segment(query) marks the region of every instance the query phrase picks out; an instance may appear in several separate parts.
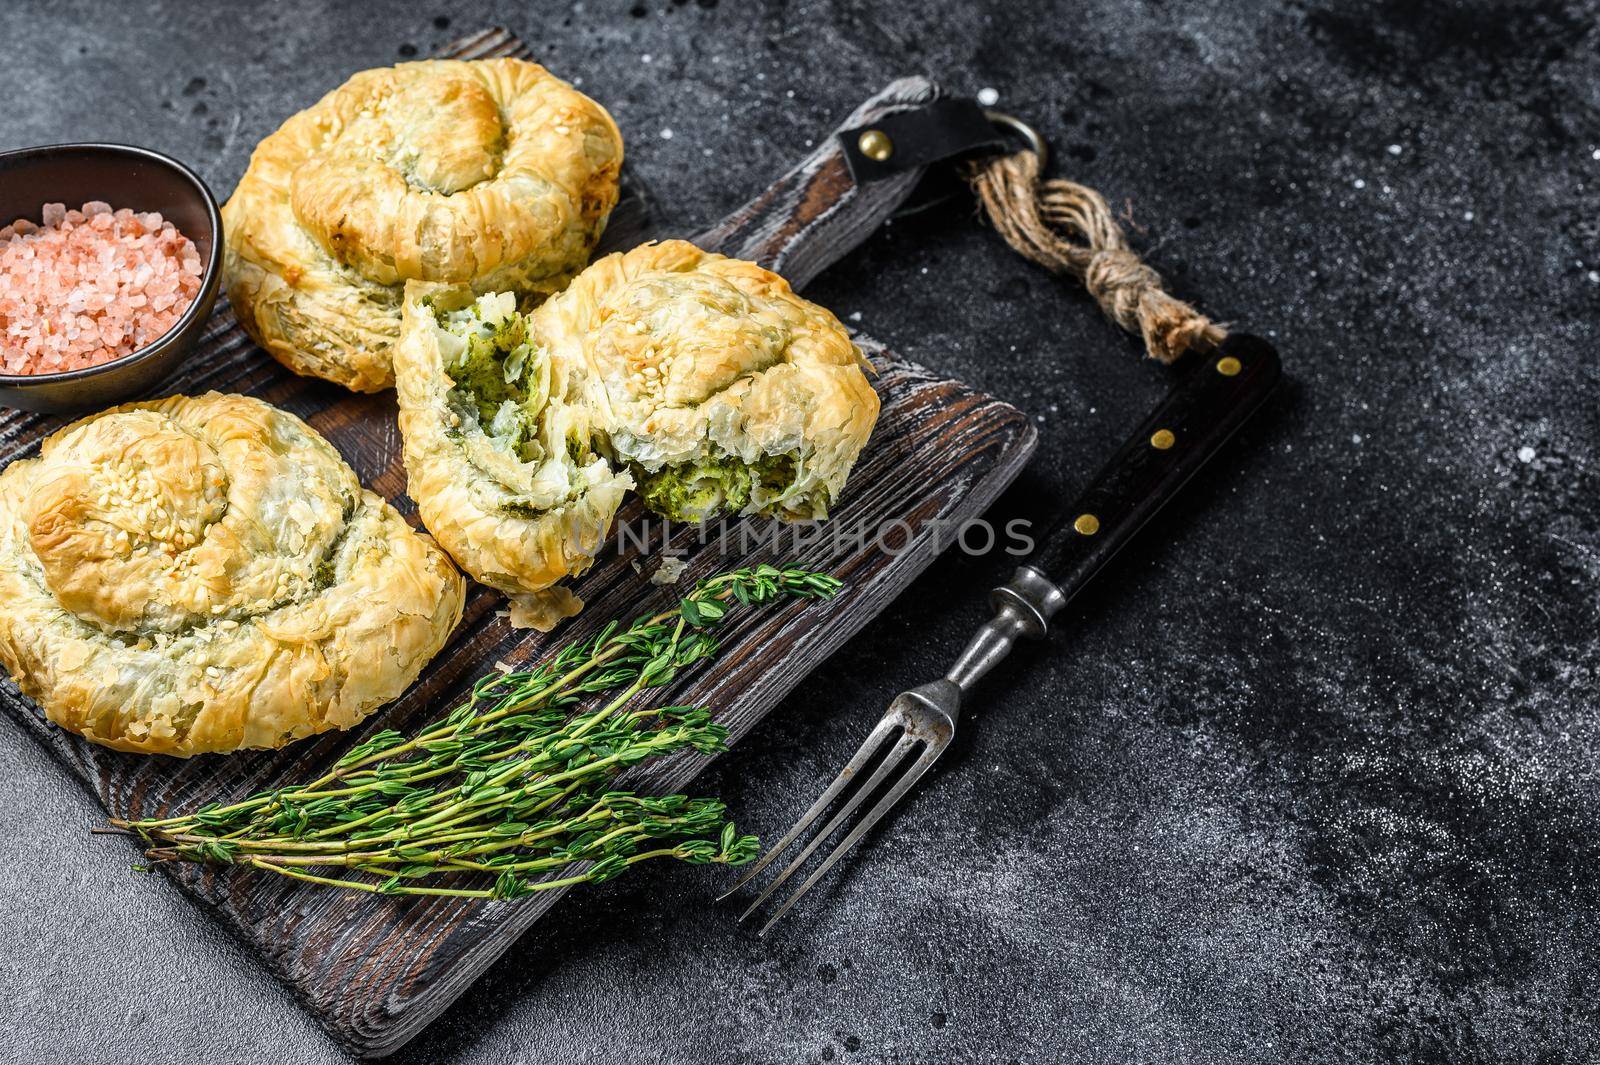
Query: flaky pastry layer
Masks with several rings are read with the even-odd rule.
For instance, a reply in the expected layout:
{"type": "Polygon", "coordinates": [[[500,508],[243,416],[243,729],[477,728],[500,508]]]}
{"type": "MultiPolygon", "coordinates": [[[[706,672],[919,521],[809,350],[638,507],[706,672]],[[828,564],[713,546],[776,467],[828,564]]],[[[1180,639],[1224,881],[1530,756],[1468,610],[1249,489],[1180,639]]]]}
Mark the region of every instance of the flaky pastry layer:
{"type": "Polygon", "coordinates": [[[95,742],[122,750],[179,755],[276,746],[329,729],[348,728],[403,692],[445,641],[461,615],[465,581],[431,539],[413,531],[389,504],[363,487],[333,447],[300,419],[253,398],[212,393],[122,406],[72,423],[45,440],[39,457],[13,463],[0,474],[0,661],[54,722],[95,742]]]}

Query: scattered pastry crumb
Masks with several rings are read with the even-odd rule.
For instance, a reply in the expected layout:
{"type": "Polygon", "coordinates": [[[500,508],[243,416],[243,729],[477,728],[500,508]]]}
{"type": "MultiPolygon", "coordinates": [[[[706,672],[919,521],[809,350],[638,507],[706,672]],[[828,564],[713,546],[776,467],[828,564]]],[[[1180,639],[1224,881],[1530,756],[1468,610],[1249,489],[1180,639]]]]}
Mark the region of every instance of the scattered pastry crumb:
{"type": "Polygon", "coordinates": [[[683,559],[674,557],[664,557],[654,573],[649,577],[650,583],[657,585],[671,585],[677,582],[686,568],[687,564],[683,559]]]}
{"type": "Polygon", "coordinates": [[[977,92],[977,101],[981,106],[988,107],[994,106],[999,100],[1000,96],[999,91],[991,87],[984,87],[977,92]]]}
{"type": "Polygon", "coordinates": [[[1533,447],[1525,445],[1518,450],[1517,455],[1518,459],[1525,464],[1533,462],[1538,455],[1533,447]]]}
{"type": "Polygon", "coordinates": [[[575,616],[580,612],[584,602],[569,589],[559,584],[538,592],[520,594],[510,598],[510,622],[514,628],[531,628],[541,632],[549,632],[562,620],[575,616]]]}

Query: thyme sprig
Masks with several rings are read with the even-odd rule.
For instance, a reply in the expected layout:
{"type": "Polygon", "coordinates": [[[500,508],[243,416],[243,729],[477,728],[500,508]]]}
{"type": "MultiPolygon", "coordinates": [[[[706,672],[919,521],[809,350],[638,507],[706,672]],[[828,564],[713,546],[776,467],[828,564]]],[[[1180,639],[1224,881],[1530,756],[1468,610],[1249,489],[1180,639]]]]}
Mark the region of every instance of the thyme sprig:
{"type": "Polygon", "coordinates": [[[383,894],[508,899],[575,884],[604,882],[640,862],[659,858],[737,865],[756,857],[757,839],[737,832],[720,800],[682,796],[646,796],[607,787],[618,773],[647,759],[687,749],[713,753],[725,749],[727,732],[704,706],[632,707],[638,695],[671,682],[681,671],[718,653],[715,630],[735,607],[763,605],[784,598],[830,598],[841,585],[831,575],[766,565],[716,575],[692,587],[674,607],[569,644],[529,671],[491,673],[477,682],[461,704],[410,737],[389,729],[365,739],[316,780],[177,816],[111,823],[144,839],[149,859],[241,865],[308,882],[383,894]]]}

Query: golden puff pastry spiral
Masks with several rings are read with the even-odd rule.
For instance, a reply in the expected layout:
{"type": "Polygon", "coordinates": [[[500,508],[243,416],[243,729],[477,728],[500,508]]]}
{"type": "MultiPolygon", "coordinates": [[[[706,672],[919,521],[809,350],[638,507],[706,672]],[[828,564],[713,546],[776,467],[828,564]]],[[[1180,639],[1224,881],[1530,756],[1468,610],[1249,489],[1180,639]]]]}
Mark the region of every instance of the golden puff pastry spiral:
{"type": "Polygon", "coordinates": [[[531,316],[531,331],[555,362],[583,366],[589,404],[606,450],[632,471],[647,506],[669,518],[697,522],[727,511],[796,520],[825,518],[876,422],[880,403],[863,370],[871,369],[833,313],[796,295],[781,276],[750,262],[703,251],[688,242],[673,239],[601,258],[531,316]]]}
{"type": "Polygon", "coordinates": [[[262,141],[224,211],[226,289],[242,325],[261,346],[297,373],[325,378],[357,391],[378,391],[393,385],[390,349],[399,332],[403,283],[408,279],[467,284],[481,292],[509,289],[530,300],[557,290],[586,262],[617,199],[623,144],[613,120],[602,107],[532,62],[506,58],[472,61],[425,61],[360,72],[262,141]]]}
{"type": "Polygon", "coordinates": [[[522,315],[511,293],[476,296],[467,287],[408,283],[402,337],[394,356],[409,489],[429,530],[469,574],[513,596],[513,621],[546,629],[582,605],[556,582],[588,569],[628,488],[639,485],[647,506],[674,520],[699,521],[729,511],[795,520],[824,517],[872,429],[879,407],[859,353],[834,315],[794,295],[782,278],[754,264],[709,254],[683,241],[671,241],[600,259],[542,307],[522,315]]]}
{"type": "Polygon", "coordinates": [[[432,540],[413,531],[392,507],[362,486],[332,446],[298,418],[250,397],[212,393],[122,406],[71,424],[45,440],[39,458],[14,463],[0,473],[0,660],[55,723],[115,749],[180,756],[280,745],[324,730],[351,727],[377,707],[399,696],[443,644],[461,615],[465,582],[432,540]]]}

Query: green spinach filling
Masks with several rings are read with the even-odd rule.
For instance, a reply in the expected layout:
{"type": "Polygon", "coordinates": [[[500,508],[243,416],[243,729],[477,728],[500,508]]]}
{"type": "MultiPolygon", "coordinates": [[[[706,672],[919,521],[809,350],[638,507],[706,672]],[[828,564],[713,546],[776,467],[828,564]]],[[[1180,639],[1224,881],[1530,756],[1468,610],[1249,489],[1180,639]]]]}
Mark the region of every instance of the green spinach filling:
{"type": "MultiPolygon", "coordinates": [[[[581,491],[584,479],[580,468],[594,460],[596,441],[577,439],[569,428],[559,444],[540,420],[548,415],[551,370],[545,354],[530,339],[527,322],[510,293],[484,295],[459,310],[434,309],[446,337],[440,338],[444,367],[454,385],[447,396],[465,427],[478,429],[495,451],[528,464],[543,464],[557,459],[563,449],[571,469],[568,491],[581,491]]],[[[641,499],[651,511],[670,520],[689,523],[707,521],[723,513],[737,514],[749,508],[763,516],[825,518],[828,500],[824,491],[796,497],[803,472],[801,460],[794,454],[764,455],[751,464],[729,455],[714,455],[651,472],[634,462],[630,467],[641,499]]],[[[536,518],[550,506],[547,500],[530,499],[503,503],[508,512],[536,518]]]]}
{"type": "Polygon", "coordinates": [[[799,468],[792,455],[768,455],[748,465],[733,456],[709,457],[700,461],[662,469],[652,473],[637,467],[633,471],[638,490],[646,506],[655,513],[674,521],[693,522],[703,521],[722,511],[737,512],[749,505],[754,489],[761,489],[761,497],[770,502],[760,510],[766,514],[776,509],[796,480],[799,468]]]}
{"type": "MultiPolygon", "coordinates": [[[[538,438],[538,418],[548,400],[548,371],[530,341],[525,317],[517,312],[515,300],[510,294],[489,294],[463,309],[440,314],[440,325],[462,344],[445,352],[445,369],[454,384],[449,396],[459,413],[475,421],[483,433],[502,449],[524,462],[538,462],[546,457],[538,438]]],[[[579,442],[573,442],[574,458],[588,450],[579,442]]]]}

